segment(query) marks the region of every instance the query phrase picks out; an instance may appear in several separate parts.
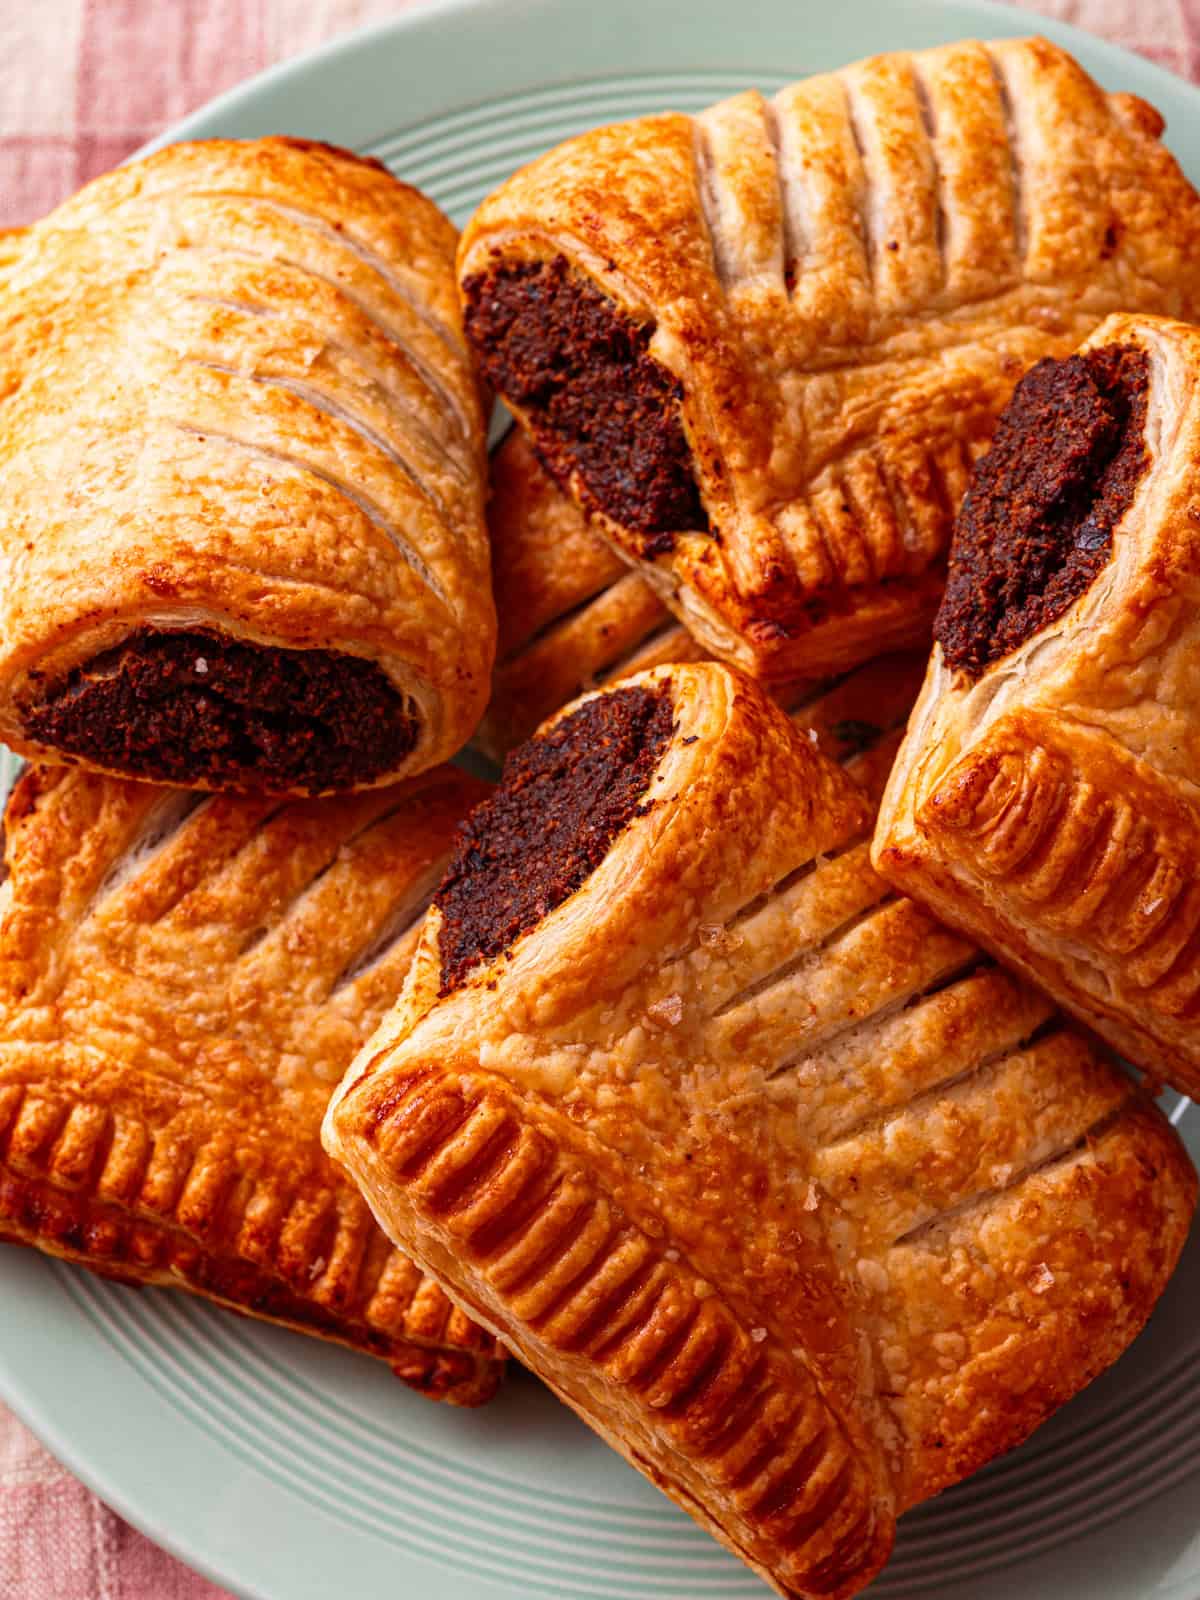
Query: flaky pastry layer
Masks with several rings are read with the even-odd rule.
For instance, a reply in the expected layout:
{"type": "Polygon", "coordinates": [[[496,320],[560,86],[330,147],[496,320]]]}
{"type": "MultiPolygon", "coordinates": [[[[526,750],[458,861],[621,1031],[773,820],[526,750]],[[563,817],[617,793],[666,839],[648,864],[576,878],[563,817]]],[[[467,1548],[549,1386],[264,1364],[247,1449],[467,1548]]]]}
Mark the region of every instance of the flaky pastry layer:
{"type": "Polygon", "coordinates": [[[584,690],[670,661],[700,659],[705,653],[658,599],[652,587],[606,544],[581,510],[540,463],[526,434],[514,427],[491,457],[488,521],[499,631],[489,704],[472,742],[496,762],[533,733],[545,718],[584,690]]]}

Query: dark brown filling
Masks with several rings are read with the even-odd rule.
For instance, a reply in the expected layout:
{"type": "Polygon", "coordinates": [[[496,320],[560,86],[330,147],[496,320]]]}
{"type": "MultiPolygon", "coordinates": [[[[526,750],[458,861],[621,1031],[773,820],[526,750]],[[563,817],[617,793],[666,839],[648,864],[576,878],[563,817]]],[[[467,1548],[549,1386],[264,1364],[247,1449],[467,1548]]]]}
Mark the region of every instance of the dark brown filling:
{"type": "Polygon", "coordinates": [[[643,538],[647,554],[670,551],[674,532],[708,528],[679,414],[680,385],[647,351],[655,325],[635,322],[558,257],[550,261],[503,264],[465,280],[466,329],[488,382],[529,417],[541,458],[561,484],[576,470],[594,507],[643,538]]]}
{"type": "Polygon", "coordinates": [[[25,733],[39,742],[115,770],[160,781],[311,791],[344,788],[370,781],[398,766],[414,748],[419,728],[407,701],[375,663],[343,653],[283,649],[236,642],[206,630],[163,631],[147,627],[53,683],[21,712],[25,733]]]}
{"type": "Polygon", "coordinates": [[[667,746],[674,726],[669,684],[654,689],[632,687],[597,696],[557,723],[546,735],[530,740],[507,756],[500,786],[460,825],[453,857],[434,901],[443,918],[440,940],[442,995],[457,988],[474,966],[498,956],[576,891],[605,856],[617,833],[650,807],[642,799],[667,746]]]}
{"type": "Polygon", "coordinates": [[[949,666],[975,676],[1061,615],[1087,590],[1111,557],[1113,528],[1128,508],[1147,463],[1144,435],[1149,374],[1146,353],[1130,346],[1108,346],[1081,356],[1041,360],[1021,380],[999,422],[991,448],[978,465],[955,527],[948,583],[934,628],[949,666]]]}

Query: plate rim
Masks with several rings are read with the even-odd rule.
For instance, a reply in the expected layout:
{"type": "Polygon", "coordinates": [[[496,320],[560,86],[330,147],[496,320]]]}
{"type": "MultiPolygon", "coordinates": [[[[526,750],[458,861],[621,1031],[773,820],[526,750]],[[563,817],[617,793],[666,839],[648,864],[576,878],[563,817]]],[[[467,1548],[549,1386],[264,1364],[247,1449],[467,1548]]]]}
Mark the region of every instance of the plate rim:
{"type": "MultiPolygon", "coordinates": [[[[520,0],[417,0],[402,12],[372,21],[275,62],[211,98],[139,146],[125,161],[134,161],[170,144],[193,138],[222,137],[204,131],[212,120],[235,115],[280,84],[299,81],[314,73],[324,73],[330,65],[362,53],[379,40],[438,25],[451,17],[518,9],[520,0]]],[[[1087,51],[1101,54],[1112,68],[1126,67],[1130,63],[1174,94],[1180,87],[1200,94],[1200,84],[1195,84],[1146,56],[1068,22],[1025,9],[1019,0],[953,0],[953,10],[973,11],[982,19],[993,19],[1000,31],[1015,36],[1041,34],[1077,54],[1078,41],[1084,40],[1087,51]],[[1028,22],[1028,28],[1012,29],[1014,16],[1028,22]]],[[[890,6],[923,14],[945,5],[945,0],[887,0],[890,6]]],[[[575,0],[535,0],[535,5],[547,10],[573,5],[575,0]]],[[[799,7],[812,4],[814,0],[799,0],[799,7]]],[[[571,81],[587,82],[587,74],[571,81]]],[[[523,9],[528,13],[535,8],[527,4],[523,9]]]]}

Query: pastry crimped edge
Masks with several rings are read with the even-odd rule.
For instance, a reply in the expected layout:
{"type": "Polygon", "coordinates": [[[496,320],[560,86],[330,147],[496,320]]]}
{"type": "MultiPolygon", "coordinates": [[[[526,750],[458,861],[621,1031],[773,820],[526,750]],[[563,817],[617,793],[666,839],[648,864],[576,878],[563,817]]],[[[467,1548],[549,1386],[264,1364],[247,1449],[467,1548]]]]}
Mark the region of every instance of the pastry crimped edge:
{"type": "Polygon", "coordinates": [[[1113,533],[1112,555],[1085,591],[1062,613],[975,676],[952,670],[937,643],[881,806],[873,853],[878,870],[1036,982],[1137,1065],[1192,1095],[1200,1094],[1200,1058],[1194,1046],[1194,1016],[1200,1001],[1200,890],[1193,865],[1200,855],[1200,791],[1192,777],[1200,750],[1188,688],[1190,617],[1200,596],[1200,478],[1200,337],[1188,326],[1159,318],[1115,315],[1100,326],[1081,349],[1118,345],[1144,350],[1151,364],[1145,431],[1148,465],[1113,533]]]}
{"type": "MultiPolygon", "coordinates": [[[[131,1215],[121,1207],[108,1206],[65,1189],[52,1162],[44,1179],[0,1168],[0,1241],[20,1244],[125,1286],[184,1290],[216,1306],[383,1360],[406,1385],[427,1398],[467,1407],[482,1405],[493,1397],[505,1371],[504,1351],[419,1269],[395,1252],[371,1295],[359,1296],[344,1308],[327,1309],[281,1285],[278,1275],[268,1270],[214,1270],[197,1238],[208,1232],[212,1220],[193,1207],[184,1221],[131,1215]]],[[[361,1227],[345,1221],[330,1240],[331,1251],[353,1253],[361,1227]]],[[[0,1140],[12,1133],[21,1110],[7,1095],[0,1103],[0,1140]]],[[[183,1177],[202,1185],[207,1176],[202,1154],[183,1177]]]]}
{"type": "MultiPolygon", "coordinates": [[[[364,1203],[319,1149],[314,1125],[304,1152],[290,1126],[279,1147],[239,1163],[237,1118],[227,1106],[205,1115],[202,1138],[155,1121],[151,1091],[95,1042],[92,1087],[74,1081],[90,1058],[68,1034],[21,1040],[19,1003],[8,1017],[0,1054],[0,1240],[19,1243],[122,1284],[182,1289],[232,1311],[327,1340],[385,1361],[409,1386],[428,1397],[470,1407],[489,1400],[504,1373],[505,1353],[377,1229],[364,1203]]],[[[7,852],[12,870],[1,890],[0,948],[9,988],[23,968],[30,1007],[46,1005],[37,968],[71,960],[51,929],[36,940],[12,918],[13,902],[28,873],[70,874],[72,853],[86,849],[90,818],[100,831],[126,795],[157,803],[161,790],[61,768],[30,768],[20,777],[7,813],[7,852]]],[[[395,807],[374,819],[385,822],[401,808],[446,850],[454,824],[481,789],[461,773],[439,768],[397,788],[395,807]]],[[[155,1039],[155,1017],[170,1001],[144,973],[154,998],[138,1012],[136,991],[129,1004],[155,1039]]],[[[38,923],[36,898],[22,917],[38,923]]],[[[173,829],[162,837],[165,850],[180,836],[173,829]]],[[[384,984],[387,976],[368,973],[365,983],[384,984]]],[[[325,802],[331,825],[340,802],[325,802]]],[[[92,982],[102,990],[105,974],[96,970],[92,982]]],[[[246,1098],[247,1119],[258,1103],[246,1098]]],[[[178,1090],[186,1103],[187,1077],[178,1090]]]]}

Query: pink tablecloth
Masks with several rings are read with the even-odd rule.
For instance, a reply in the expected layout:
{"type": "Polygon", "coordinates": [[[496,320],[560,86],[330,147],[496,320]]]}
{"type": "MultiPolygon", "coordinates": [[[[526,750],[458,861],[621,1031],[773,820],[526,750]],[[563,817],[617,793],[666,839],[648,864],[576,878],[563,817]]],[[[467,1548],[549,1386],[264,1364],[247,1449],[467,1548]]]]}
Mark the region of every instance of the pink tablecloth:
{"type": "MultiPolygon", "coordinates": [[[[110,167],[158,130],[259,69],[349,28],[397,12],[407,0],[0,0],[0,226],[18,225],[39,216],[90,177],[110,167]]],[[[185,1569],[127,1526],[67,1473],[0,1407],[0,1595],[5,1600],[221,1600],[222,1592],[185,1569]]],[[[1186,77],[1200,79],[1200,0],[1017,0],[1028,9],[1068,20],[1145,54],[1186,77]]]]}

